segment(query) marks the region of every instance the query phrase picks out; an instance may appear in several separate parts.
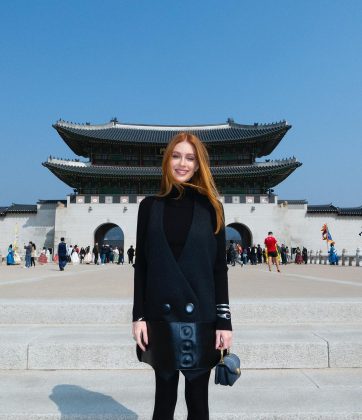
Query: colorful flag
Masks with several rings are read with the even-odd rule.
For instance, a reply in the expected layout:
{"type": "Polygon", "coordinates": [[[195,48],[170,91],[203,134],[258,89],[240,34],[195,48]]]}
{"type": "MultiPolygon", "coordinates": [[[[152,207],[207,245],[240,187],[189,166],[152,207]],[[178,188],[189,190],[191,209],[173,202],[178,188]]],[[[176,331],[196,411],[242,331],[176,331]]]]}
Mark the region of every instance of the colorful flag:
{"type": "Polygon", "coordinates": [[[327,241],[329,243],[333,242],[332,237],[329,230],[328,229],[327,224],[324,224],[322,227],[321,231],[322,233],[322,239],[327,241]]]}

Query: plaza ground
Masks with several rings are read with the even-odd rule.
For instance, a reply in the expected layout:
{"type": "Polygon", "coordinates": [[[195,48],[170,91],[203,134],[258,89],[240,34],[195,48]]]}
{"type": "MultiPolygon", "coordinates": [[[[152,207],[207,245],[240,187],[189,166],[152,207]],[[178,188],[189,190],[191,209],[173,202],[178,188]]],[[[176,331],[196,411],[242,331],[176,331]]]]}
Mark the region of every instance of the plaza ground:
{"type": "MultiPolygon", "coordinates": [[[[54,263],[30,268],[0,266],[0,420],[147,420],[151,419],[154,391],[153,371],[136,361],[130,327],[133,287],[133,267],[129,265],[68,265],[62,273],[54,263]]],[[[270,273],[266,265],[229,267],[229,285],[234,327],[234,350],[241,358],[242,376],[232,388],[213,385],[213,372],[210,381],[210,420],[323,420],[362,419],[362,268],[336,266],[290,264],[277,273],[275,269],[270,273]]],[[[183,397],[184,385],[181,376],[175,420],[186,420],[186,409],[183,397]]]]}
{"type": "MultiPolygon", "coordinates": [[[[6,299],[26,298],[31,299],[58,299],[79,298],[112,299],[132,300],[133,292],[133,276],[134,268],[130,264],[118,265],[113,264],[99,265],[76,265],[68,264],[64,272],[60,272],[56,264],[51,263],[43,266],[38,265],[34,268],[27,269],[22,266],[0,266],[0,299],[6,299]]],[[[299,298],[318,297],[322,298],[335,297],[362,297],[362,267],[349,267],[322,265],[299,265],[291,264],[281,267],[281,273],[277,273],[274,266],[272,272],[268,272],[267,264],[253,266],[249,265],[229,267],[229,293],[231,301],[239,299],[252,298],[299,298]]]]}

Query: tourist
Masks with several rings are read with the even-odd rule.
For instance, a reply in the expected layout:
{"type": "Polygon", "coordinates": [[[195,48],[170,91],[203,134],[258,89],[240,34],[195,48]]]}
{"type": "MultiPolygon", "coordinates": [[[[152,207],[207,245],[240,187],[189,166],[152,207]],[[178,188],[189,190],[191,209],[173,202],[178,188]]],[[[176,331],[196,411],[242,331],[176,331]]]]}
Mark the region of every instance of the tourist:
{"type": "Polygon", "coordinates": [[[104,265],[106,261],[106,258],[107,248],[105,244],[102,244],[100,249],[100,253],[101,265],[104,265]]]}
{"type": "Polygon", "coordinates": [[[302,252],[302,257],[304,264],[307,264],[308,262],[308,252],[306,247],[303,247],[302,252]]]}
{"type": "Polygon", "coordinates": [[[247,262],[250,262],[251,264],[251,248],[249,245],[247,248],[247,262]]]}
{"type": "Polygon", "coordinates": [[[80,252],[79,250],[79,254],[80,264],[82,264],[84,260],[86,253],[85,249],[83,248],[85,247],[81,247],[80,252]]]}
{"type": "Polygon", "coordinates": [[[32,247],[32,243],[33,242],[29,241],[28,245],[25,245],[24,243],[25,255],[25,266],[26,268],[30,268],[31,266],[31,259],[32,247]]]}
{"type": "Polygon", "coordinates": [[[113,263],[114,261],[114,252],[113,247],[109,245],[108,247],[108,251],[107,262],[109,263],[113,263]]]}
{"type": "Polygon", "coordinates": [[[123,265],[124,263],[124,249],[121,247],[119,250],[119,254],[118,265],[121,264],[123,265]]]}
{"type": "Polygon", "coordinates": [[[328,252],[329,254],[329,261],[330,265],[338,265],[339,261],[339,258],[336,250],[334,244],[335,246],[335,242],[331,242],[330,248],[328,252]]]}
{"type": "Polygon", "coordinates": [[[268,258],[268,267],[270,272],[271,270],[271,266],[272,262],[276,265],[277,271],[280,272],[279,264],[278,259],[278,254],[276,244],[277,246],[277,241],[275,237],[273,236],[273,232],[270,231],[264,241],[264,243],[266,247],[268,258]]]}
{"type": "Polygon", "coordinates": [[[286,244],[282,244],[280,248],[280,252],[281,260],[282,265],[286,265],[287,263],[287,249],[285,245],[286,244]]]}
{"type": "Polygon", "coordinates": [[[263,260],[263,251],[259,243],[257,246],[257,258],[258,264],[262,264],[263,260]]]}
{"type": "Polygon", "coordinates": [[[234,242],[233,240],[230,240],[230,243],[227,252],[227,261],[233,266],[235,266],[235,264],[237,256],[237,252],[235,247],[234,242]]]}
{"type": "Polygon", "coordinates": [[[257,265],[257,248],[255,244],[251,247],[250,258],[250,260],[252,265],[257,265]]]}
{"type": "Polygon", "coordinates": [[[185,377],[185,395],[189,419],[209,420],[208,397],[208,385],[211,370],[220,360],[220,349],[227,349],[231,346],[232,338],[227,279],[227,269],[225,255],[225,234],[223,211],[209,166],[206,148],[197,137],[191,134],[180,133],[169,143],[163,155],[161,189],[159,195],[146,197],[140,204],[138,216],[133,317],[133,334],[136,341],[139,360],[149,363],[155,369],[156,387],[153,420],[173,419],[177,396],[177,391],[180,369],[185,377]],[[187,358],[181,358],[181,344],[185,345],[192,346],[186,354],[187,358]],[[173,334],[178,331],[192,338],[191,342],[173,334]],[[148,345],[148,336],[152,336],[152,347],[148,345]]]}
{"type": "Polygon", "coordinates": [[[119,258],[119,250],[118,246],[116,246],[113,251],[113,262],[114,264],[118,264],[119,258]]]}
{"type": "Polygon", "coordinates": [[[266,248],[263,248],[263,255],[262,253],[263,259],[263,263],[267,263],[267,252],[266,248]]]}
{"type": "Polygon", "coordinates": [[[71,256],[73,252],[73,245],[72,246],[71,244],[67,250],[67,262],[70,263],[71,261],[71,256]]]}
{"type": "Polygon", "coordinates": [[[86,250],[85,248],[85,252],[84,263],[86,264],[90,264],[92,261],[92,254],[90,250],[90,246],[87,246],[86,250]]]}
{"type": "Polygon", "coordinates": [[[15,265],[14,254],[13,246],[11,243],[8,248],[8,252],[6,260],[8,266],[9,265],[15,265]]]}
{"type": "Polygon", "coordinates": [[[302,264],[303,262],[302,254],[300,249],[298,246],[295,251],[296,256],[295,257],[295,263],[298,264],[302,264]]]}
{"type": "Polygon", "coordinates": [[[135,256],[135,251],[132,244],[131,246],[130,244],[130,248],[127,250],[128,260],[129,264],[133,264],[134,254],[135,256]]]}
{"type": "Polygon", "coordinates": [[[31,266],[34,266],[35,268],[36,263],[35,265],[36,251],[36,247],[35,243],[32,242],[31,255],[31,266]]]}
{"type": "Polygon", "coordinates": [[[94,264],[98,265],[99,263],[98,259],[99,257],[99,250],[98,243],[95,243],[95,244],[92,251],[94,256],[94,264]]]}
{"type": "Polygon", "coordinates": [[[80,260],[77,249],[78,249],[77,245],[74,246],[76,247],[73,247],[71,254],[71,260],[72,264],[76,265],[79,264],[80,260]]]}
{"type": "Polygon", "coordinates": [[[244,247],[242,257],[244,266],[246,263],[247,265],[248,260],[247,251],[247,249],[248,248],[244,247]]]}
{"type": "Polygon", "coordinates": [[[287,263],[290,263],[291,259],[291,257],[290,253],[289,248],[287,245],[286,248],[285,252],[286,252],[287,263]]]}
{"type": "Polygon", "coordinates": [[[62,236],[61,241],[58,245],[58,253],[57,251],[58,257],[58,262],[60,271],[64,271],[64,269],[68,261],[69,253],[69,251],[65,242],[64,237],[63,238],[62,236]]]}
{"type": "Polygon", "coordinates": [[[39,256],[38,260],[39,264],[41,264],[42,265],[47,263],[48,262],[47,251],[49,251],[44,246],[39,256]]]}

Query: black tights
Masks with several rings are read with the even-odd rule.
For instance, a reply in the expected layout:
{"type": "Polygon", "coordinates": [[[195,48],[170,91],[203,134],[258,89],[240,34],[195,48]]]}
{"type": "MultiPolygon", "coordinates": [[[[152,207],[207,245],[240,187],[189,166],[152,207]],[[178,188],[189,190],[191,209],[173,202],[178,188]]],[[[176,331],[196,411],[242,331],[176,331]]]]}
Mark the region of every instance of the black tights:
{"type": "MultiPolygon", "coordinates": [[[[187,420],[209,420],[208,395],[208,386],[210,374],[212,372],[208,371],[200,375],[190,381],[185,377],[185,398],[188,410],[188,415],[187,420]]],[[[175,408],[177,400],[177,393],[179,377],[179,371],[176,371],[172,376],[166,379],[155,371],[156,382],[155,405],[152,420],[173,420],[175,408]]]]}

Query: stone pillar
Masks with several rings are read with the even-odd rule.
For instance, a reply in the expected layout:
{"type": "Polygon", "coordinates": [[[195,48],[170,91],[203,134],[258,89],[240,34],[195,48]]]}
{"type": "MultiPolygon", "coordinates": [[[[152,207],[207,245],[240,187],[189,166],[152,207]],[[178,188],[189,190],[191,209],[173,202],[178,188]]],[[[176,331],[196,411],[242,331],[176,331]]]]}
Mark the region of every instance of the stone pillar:
{"type": "Polygon", "coordinates": [[[360,265],[360,254],[359,256],[360,252],[360,250],[358,247],[356,250],[356,267],[359,267],[360,265]]]}
{"type": "Polygon", "coordinates": [[[353,265],[353,261],[354,257],[353,256],[349,256],[349,264],[347,265],[352,266],[353,265]]]}
{"type": "Polygon", "coordinates": [[[319,250],[319,264],[322,264],[322,252],[323,251],[319,250]]]}
{"type": "Polygon", "coordinates": [[[341,256],[342,262],[342,266],[345,266],[346,256],[346,249],[343,248],[342,251],[342,258],[341,256]]]}

